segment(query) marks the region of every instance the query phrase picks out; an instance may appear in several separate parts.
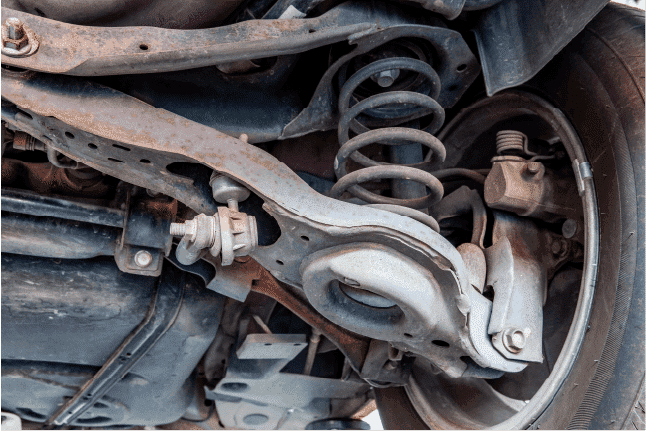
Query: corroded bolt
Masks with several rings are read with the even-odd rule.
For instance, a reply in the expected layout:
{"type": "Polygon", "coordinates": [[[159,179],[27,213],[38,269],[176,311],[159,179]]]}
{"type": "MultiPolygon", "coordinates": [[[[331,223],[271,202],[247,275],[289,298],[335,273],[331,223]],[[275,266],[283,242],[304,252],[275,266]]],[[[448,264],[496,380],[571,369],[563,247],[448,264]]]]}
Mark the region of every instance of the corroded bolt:
{"type": "Polygon", "coordinates": [[[6,27],[7,25],[8,36],[10,39],[17,40],[21,39],[24,35],[23,28],[23,24],[20,19],[13,17],[9,17],[5,22],[6,27]]]}
{"type": "Polygon", "coordinates": [[[142,268],[146,268],[147,267],[152,263],[153,259],[151,253],[145,250],[141,250],[136,253],[134,257],[134,261],[136,265],[142,268]]]}
{"type": "Polygon", "coordinates": [[[7,31],[6,35],[10,41],[5,40],[3,45],[7,48],[16,49],[20,49],[22,44],[19,42],[24,36],[23,24],[21,20],[14,17],[10,17],[5,21],[4,25],[7,31]],[[13,41],[18,43],[11,42],[13,41]]]}
{"type": "Polygon", "coordinates": [[[519,353],[525,347],[526,343],[526,334],[522,330],[518,329],[506,329],[503,334],[503,344],[508,351],[512,353],[519,353]]]}

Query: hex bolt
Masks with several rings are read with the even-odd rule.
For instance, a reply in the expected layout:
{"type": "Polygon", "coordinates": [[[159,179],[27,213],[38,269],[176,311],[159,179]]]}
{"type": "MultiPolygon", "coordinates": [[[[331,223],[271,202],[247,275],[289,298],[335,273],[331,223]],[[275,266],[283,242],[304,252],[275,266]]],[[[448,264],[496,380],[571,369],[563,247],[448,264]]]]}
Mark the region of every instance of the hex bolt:
{"type": "Polygon", "coordinates": [[[134,257],[134,261],[136,265],[142,268],[146,268],[147,267],[152,263],[153,259],[153,257],[150,252],[149,252],[145,250],[141,250],[136,253],[134,257]]]}
{"type": "Polygon", "coordinates": [[[17,40],[21,39],[24,35],[23,28],[23,24],[20,19],[13,17],[9,17],[5,22],[7,29],[7,34],[9,38],[13,40],[17,40]]]}
{"type": "Polygon", "coordinates": [[[2,54],[12,57],[21,57],[30,55],[37,51],[39,46],[39,42],[34,33],[28,26],[19,19],[14,17],[9,17],[2,24],[2,54]]]}
{"type": "Polygon", "coordinates": [[[3,25],[3,48],[6,48],[15,50],[19,50],[25,45],[26,41],[24,29],[24,25],[21,20],[17,18],[12,17],[7,19],[3,25]]]}
{"type": "Polygon", "coordinates": [[[542,165],[540,162],[528,162],[526,166],[527,172],[532,175],[536,175],[537,174],[541,171],[542,165]]]}
{"type": "Polygon", "coordinates": [[[504,331],[502,339],[503,339],[503,344],[508,351],[512,353],[516,354],[522,351],[526,344],[526,336],[525,332],[519,329],[508,329],[504,331]]]}
{"type": "Polygon", "coordinates": [[[389,69],[391,70],[386,70],[373,75],[373,78],[377,83],[380,87],[386,88],[391,86],[400,75],[400,69],[389,69]]]}
{"type": "Polygon", "coordinates": [[[568,219],[563,223],[562,228],[562,233],[565,238],[569,239],[573,237],[577,232],[578,227],[576,221],[572,219],[568,219]]]}

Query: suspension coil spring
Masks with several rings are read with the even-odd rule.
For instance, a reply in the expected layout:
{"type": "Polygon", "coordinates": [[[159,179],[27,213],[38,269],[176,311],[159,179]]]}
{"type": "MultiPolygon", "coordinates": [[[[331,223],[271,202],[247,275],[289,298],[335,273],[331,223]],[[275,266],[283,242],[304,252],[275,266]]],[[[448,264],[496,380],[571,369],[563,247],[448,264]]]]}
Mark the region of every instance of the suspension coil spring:
{"type": "Polygon", "coordinates": [[[524,154],[527,144],[527,136],[521,132],[512,130],[503,130],[496,133],[496,150],[499,155],[508,154],[512,154],[516,155],[520,154],[524,154]]]}
{"type": "Polygon", "coordinates": [[[444,124],[445,111],[436,100],[441,90],[441,83],[437,72],[426,62],[406,57],[394,57],[376,61],[362,68],[350,77],[340,90],[339,99],[340,118],[338,132],[340,148],[335,158],[335,171],[338,181],[330,191],[330,196],[338,199],[346,191],[358,198],[381,209],[412,217],[439,231],[439,226],[433,218],[415,209],[427,208],[441,200],[444,192],[441,182],[427,171],[433,166],[444,161],[446,154],[445,146],[433,135],[444,124]],[[407,91],[389,91],[370,96],[350,106],[352,95],[361,84],[377,74],[391,70],[410,71],[422,75],[430,84],[429,94],[407,91]],[[393,146],[417,143],[427,147],[432,156],[424,162],[406,165],[373,161],[358,151],[362,148],[375,143],[393,146]],[[380,179],[412,180],[426,186],[430,192],[421,198],[403,199],[384,196],[369,191],[357,184],[380,179]],[[433,115],[429,125],[423,130],[397,126],[428,116],[433,115]],[[348,174],[346,165],[348,158],[365,167],[348,174]],[[371,130],[364,124],[375,121],[387,127],[371,130]],[[360,115],[369,120],[362,123],[357,119],[360,115]],[[351,130],[357,135],[350,139],[351,130]]]}

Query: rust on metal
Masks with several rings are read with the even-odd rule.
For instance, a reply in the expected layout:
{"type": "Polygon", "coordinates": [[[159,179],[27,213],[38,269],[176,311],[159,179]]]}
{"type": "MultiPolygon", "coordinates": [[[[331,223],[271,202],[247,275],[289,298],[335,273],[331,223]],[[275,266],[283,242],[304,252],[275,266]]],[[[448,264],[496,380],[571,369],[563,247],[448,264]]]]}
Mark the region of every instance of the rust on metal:
{"type": "MultiPolygon", "coordinates": [[[[469,279],[457,251],[445,238],[413,219],[328,198],[314,191],[288,167],[261,149],[208,127],[188,120],[162,109],[157,109],[141,101],[112,89],[71,77],[59,75],[28,74],[24,76],[3,71],[3,96],[21,108],[42,116],[53,116],[76,128],[128,145],[181,155],[203,163],[239,182],[265,200],[265,206],[278,221],[281,229],[296,225],[312,234],[317,234],[331,245],[352,241],[364,235],[371,234],[371,241],[395,246],[427,267],[437,267],[441,271],[451,270],[454,274],[458,294],[468,310],[468,300],[464,294],[469,279]]],[[[269,269],[280,269],[280,280],[299,283],[298,267],[302,258],[285,261],[285,265],[277,264],[275,252],[290,253],[293,246],[287,243],[287,239],[280,239],[274,245],[260,248],[253,256],[269,269]]],[[[58,139],[57,150],[74,149],[58,139]]],[[[37,119],[31,120],[20,121],[20,128],[37,123],[37,119]]]]}
{"type": "Polygon", "coordinates": [[[521,216],[538,218],[550,222],[554,222],[565,219],[578,219],[582,216],[582,212],[575,183],[573,179],[561,176],[546,167],[541,162],[531,161],[527,162],[517,157],[508,156],[503,160],[495,160],[503,157],[495,157],[492,169],[486,179],[484,189],[484,197],[488,207],[512,212],[521,216]]]}
{"type": "Polygon", "coordinates": [[[351,35],[365,31],[374,26],[374,22],[353,22],[338,11],[333,11],[318,18],[282,20],[253,20],[216,28],[192,30],[178,30],[153,27],[93,27],[68,24],[2,7],[2,16],[14,16],[30,26],[41,41],[37,55],[23,58],[16,58],[3,55],[2,62],[6,65],[49,73],[63,73],[71,75],[96,76],[141,73],[153,73],[196,68],[224,63],[298,53],[345,40],[351,35]]]}
{"type": "Polygon", "coordinates": [[[47,163],[35,163],[25,162],[13,159],[2,158],[2,181],[3,187],[10,187],[31,190],[44,194],[57,194],[82,198],[90,203],[94,199],[108,198],[112,192],[112,187],[105,182],[105,177],[97,171],[95,176],[91,169],[85,168],[80,173],[73,170],[59,168],[47,163]]]}

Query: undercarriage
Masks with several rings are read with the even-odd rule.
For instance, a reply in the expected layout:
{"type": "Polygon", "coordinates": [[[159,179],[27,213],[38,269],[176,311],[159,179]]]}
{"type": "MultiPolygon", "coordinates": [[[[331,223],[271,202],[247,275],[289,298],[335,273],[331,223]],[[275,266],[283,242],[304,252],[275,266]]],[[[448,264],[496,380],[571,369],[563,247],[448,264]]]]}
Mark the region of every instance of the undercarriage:
{"type": "Polygon", "coordinates": [[[157,427],[170,430],[194,426],[210,429],[367,429],[360,419],[375,408],[376,397],[383,418],[390,394],[403,394],[427,428],[524,428],[534,423],[569,380],[589,327],[604,235],[604,199],[597,192],[603,157],[592,157],[585,129],[554,93],[538,90],[550,70],[564,70],[551,61],[605,5],[604,1],[562,6],[564,20],[511,1],[251,1],[212,7],[197,1],[181,7],[153,0],[122,10],[115,4],[70,7],[60,2],[8,2],[3,6],[2,111],[2,414],[34,429],[157,427]],[[538,40],[525,39],[499,22],[520,16],[518,28],[528,30],[528,18],[545,21],[538,40]]]}

